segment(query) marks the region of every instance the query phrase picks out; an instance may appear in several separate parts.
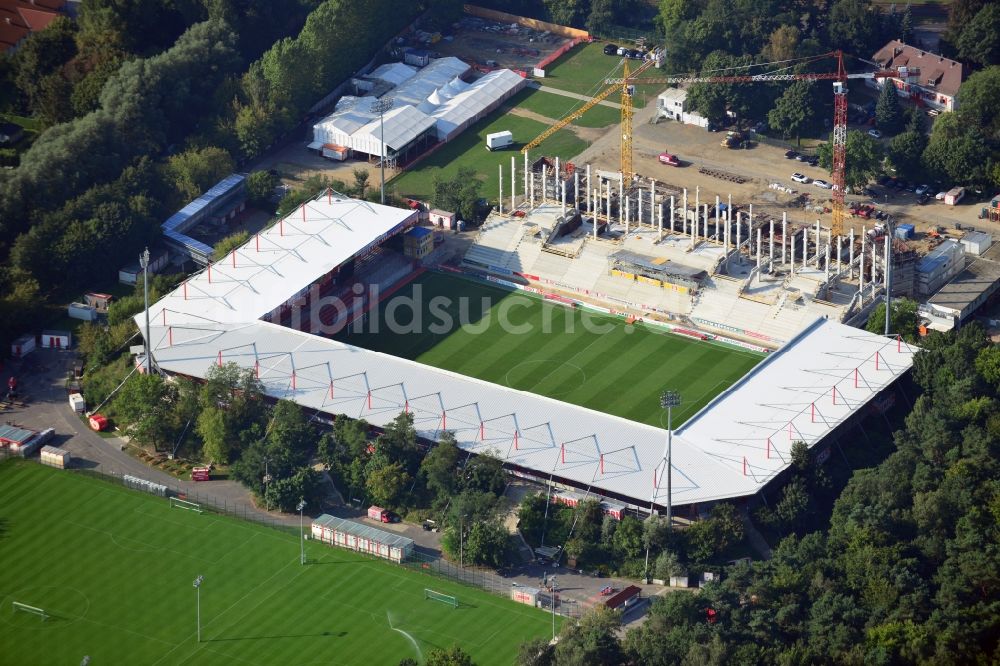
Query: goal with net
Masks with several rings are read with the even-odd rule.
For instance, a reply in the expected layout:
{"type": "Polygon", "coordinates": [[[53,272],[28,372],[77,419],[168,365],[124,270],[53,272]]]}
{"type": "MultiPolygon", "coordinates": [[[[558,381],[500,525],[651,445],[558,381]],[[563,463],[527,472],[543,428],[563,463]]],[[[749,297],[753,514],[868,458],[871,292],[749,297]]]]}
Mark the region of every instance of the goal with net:
{"type": "Polygon", "coordinates": [[[453,606],[454,608],[458,608],[459,604],[457,597],[445,594],[429,589],[425,588],[424,592],[425,594],[425,599],[428,599],[441,602],[453,606]]]}
{"type": "Polygon", "coordinates": [[[21,612],[37,615],[41,617],[43,621],[48,619],[49,615],[45,610],[15,601],[16,602],[12,602],[12,609],[14,613],[21,612]]]}
{"type": "Polygon", "coordinates": [[[193,511],[199,513],[204,512],[199,504],[173,497],[169,499],[171,508],[178,508],[193,511]]]}

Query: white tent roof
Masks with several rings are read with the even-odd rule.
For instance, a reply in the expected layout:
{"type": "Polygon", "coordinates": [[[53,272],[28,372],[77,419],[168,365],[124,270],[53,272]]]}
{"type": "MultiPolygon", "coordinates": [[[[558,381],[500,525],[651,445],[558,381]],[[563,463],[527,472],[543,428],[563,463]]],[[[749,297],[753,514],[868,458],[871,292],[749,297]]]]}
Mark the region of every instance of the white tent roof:
{"type": "Polygon", "coordinates": [[[433,92],[444,86],[454,79],[463,76],[470,68],[466,63],[455,57],[446,57],[433,60],[430,64],[418,71],[416,75],[390,92],[389,95],[394,99],[397,106],[406,105],[417,106],[433,92]]]}
{"type": "Polygon", "coordinates": [[[258,234],[228,256],[193,276],[150,308],[152,319],[168,325],[228,324],[256,320],[276,309],[302,289],[395,230],[416,221],[417,212],[347,198],[336,193],[322,195],[305,204],[278,223],[258,234]]]}
{"type": "MultiPolygon", "coordinates": [[[[255,240],[236,251],[237,269],[226,259],[215,265],[210,283],[205,271],[187,282],[187,287],[176,290],[151,307],[151,344],[157,364],[168,371],[202,378],[212,363],[233,361],[258,373],[269,396],[292,399],[307,408],[364,419],[382,427],[402,411],[413,412],[418,433],[434,440],[445,430],[453,431],[462,448],[477,452],[490,451],[508,463],[590,489],[633,499],[634,504],[665,503],[664,450],[666,431],[657,428],[257,320],[300,292],[305,286],[413,219],[413,212],[345,199],[320,197],[306,205],[304,223],[298,210],[283,221],[284,236],[276,225],[261,235],[261,252],[256,251],[255,240]]],[[[903,343],[820,318],[700,411],[675,434],[673,452],[673,503],[690,504],[753,494],[790,464],[790,443],[799,439],[815,446],[838,425],[854,415],[910,367],[913,349],[903,343]]],[[[143,330],[142,312],[135,319],[143,330]]]]}
{"type": "MultiPolygon", "coordinates": [[[[399,150],[428,130],[435,127],[435,119],[412,106],[405,106],[392,109],[384,115],[384,134],[386,146],[391,150],[399,150]]],[[[355,132],[352,137],[352,147],[370,154],[381,155],[380,141],[383,129],[377,115],[373,120],[355,132]]]]}
{"type": "Polygon", "coordinates": [[[399,85],[415,76],[418,70],[414,67],[398,62],[394,63],[388,63],[381,65],[365,76],[367,78],[376,79],[380,79],[395,86],[399,85]]]}
{"type": "Polygon", "coordinates": [[[525,79],[508,69],[492,71],[471,84],[438,107],[434,113],[437,120],[437,131],[439,136],[445,136],[471,118],[475,117],[497,100],[508,94],[509,92],[525,85],[525,79]]]}

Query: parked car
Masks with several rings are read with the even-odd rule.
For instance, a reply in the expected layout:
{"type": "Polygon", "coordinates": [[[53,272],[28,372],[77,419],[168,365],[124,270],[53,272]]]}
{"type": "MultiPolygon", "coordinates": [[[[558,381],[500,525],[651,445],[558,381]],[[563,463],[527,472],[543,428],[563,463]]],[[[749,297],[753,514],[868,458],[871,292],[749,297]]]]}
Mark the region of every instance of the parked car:
{"type": "Polygon", "coordinates": [[[799,156],[799,153],[793,150],[789,150],[784,153],[785,158],[788,159],[794,159],[799,156]]]}
{"type": "Polygon", "coordinates": [[[628,49],[621,47],[619,47],[616,52],[616,55],[621,56],[626,56],[628,51],[628,49]]]}
{"type": "Polygon", "coordinates": [[[817,179],[813,181],[813,185],[820,188],[825,189],[832,189],[834,185],[824,180],[817,179]]]}
{"type": "Polygon", "coordinates": [[[929,192],[930,186],[926,184],[923,184],[918,186],[915,190],[915,192],[918,196],[922,196],[929,192]]]}
{"type": "Polygon", "coordinates": [[[603,51],[605,55],[616,55],[618,50],[617,45],[612,44],[608,44],[604,47],[603,51]]]}
{"type": "Polygon", "coordinates": [[[920,195],[917,200],[918,205],[924,205],[928,203],[930,199],[930,194],[925,192],[925,193],[920,195]]]}
{"type": "Polygon", "coordinates": [[[940,201],[944,200],[947,193],[946,191],[940,191],[935,195],[935,199],[940,201]]]}
{"type": "Polygon", "coordinates": [[[811,156],[806,160],[804,161],[813,167],[817,167],[819,164],[819,158],[815,156],[811,156]]]}
{"type": "Polygon", "coordinates": [[[798,183],[808,183],[810,179],[803,174],[796,172],[791,175],[791,180],[798,183]]]}
{"type": "Polygon", "coordinates": [[[660,154],[659,153],[658,158],[659,162],[666,165],[675,166],[680,166],[680,162],[676,155],[671,154],[666,152],[664,152],[660,154]]]}
{"type": "Polygon", "coordinates": [[[881,132],[877,129],[873,128],[868,130],[868,135],[876,139],[880,139],[882,136],[881,132]]]}
{"type": "Polygon", "coordinates": [[[910,186],[910,183],[903,179],[899,179],[896,183],[896,188],[901,191],[909,190],[910,186]]]}
{"type": "Polygon", "coordinates": [[[927,115],[931,117],[935,117],[939,115],[940,113],[941,112],[935,109],[930,109],[927,111],[927,115]]]}

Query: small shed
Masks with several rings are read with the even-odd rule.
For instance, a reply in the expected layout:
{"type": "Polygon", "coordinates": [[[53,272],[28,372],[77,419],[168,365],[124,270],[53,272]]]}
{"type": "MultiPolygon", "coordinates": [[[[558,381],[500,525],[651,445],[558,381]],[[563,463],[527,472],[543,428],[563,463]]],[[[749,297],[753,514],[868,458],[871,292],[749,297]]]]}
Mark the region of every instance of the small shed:
{"type": "Polygon", "coordinates": [[[638,602],[640,598],[641,590],[638,586],[631,585],[607,599],[604,603],[610,610],[626,609],[638,602]]]}
{"type": "Polygon", "coordinates": [[[516,602],[532,606],[536,606],[538,601],[540,590],[536,588],[526,586],[518,585],[511,588],[511,599],[516,602]]]}
{"type": "Polygon", "coordinates": [[[22,358],[34,350],[36,345],[34,335],[24,335],[13,341],[11,347],[11,355],[15,358],[22,358]]]}
{"type": "Polygon", "coordinates": [[[311,531],[313,538],[321,542],[377,556],[396,562],[400,562],[408,557],[413,551],[413,540],[403,536],[327,514],[323,514],[312,522],[311,531]]]}
{"type": "Polygon", "coordinates": [[[345,146],[327,143],[323,145],[321,149],[321,155],[326,158],[337,161],[345,161],[350,155],[350,148],[345,146]]]}
{"type": "Polygon", "coordinates": [[[71,409],[78,413],[83,413],[86,408],[86,401],[80,393],[71,393],[68,398],[71,409]]]}
{"type": "Polygon", "coordinates": [[[430,224],[442,227],[446,229],[454,229],[456,222],[456,214],[438,209],[433,209],[428,212],[430,224]]]}
{"type": "Polygon", "coordinates": [[[97,316],[97,310],[92,306],[78,302],[69,303],[68,310],[68,317],[90,322],[96,320],[97,316]]]}
{"type": "Polygon", "coordinates": [[[47,330],[42,332],[41,337],[41,345],[44,347],[59,349],[67,349],[71,348],[71,335],[69,331],[53,330],[47,330]]]}
{"type": "Polygon", "coordinates": [[[71,460],[71,455],[67,450],[47,445],[42,447],[40,456],[42,464],[63,469],[69,467],[71,460]]]}
{"type": "Polygon", "coordinates": [[[977,256],[982,255],[992,244],[992,235],[988,233],[977,231],[970,231],[963,236],[960,240],[965,253],[977,256]]]}
{"type": "Polygon", "coordinates": [[[84,303],[94,308],[99,313],[106,314],[114,297],[109,294],[93,292],[84,293],[84,303]]]}

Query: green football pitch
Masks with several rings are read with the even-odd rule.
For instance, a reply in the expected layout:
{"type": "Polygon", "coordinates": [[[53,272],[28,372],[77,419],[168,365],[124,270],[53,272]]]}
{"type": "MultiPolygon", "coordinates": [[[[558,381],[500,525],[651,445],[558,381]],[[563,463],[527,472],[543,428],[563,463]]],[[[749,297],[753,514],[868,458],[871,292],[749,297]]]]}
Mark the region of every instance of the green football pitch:
{"type": "Polygon", "coordinates": [[[675,428],[757,364],[764,355],[713,342],[700,341],[668,333],[658,327],[626,324],[622,319],[546,302],[522,292],[514,292],[456,276],[429,272],[383,301],[377,312],[368,316],[359,332],[357,323],[337,337],[348,343],[416,361],[494,383],[528,391],[655,426],[665,427],[665,416],[659,405],[659,393],[667,388],[680,391],[684,404],[672,414],[675,428]]]}
{"type": "Polygon", "coordinates": [[[430,649],[461,645],[478,664],[512,664],[521,641],[550,635],[550,615],[476,589],[316,542],[306,541],[307,565],[300,565],[297,535],[222,516],[171,508],[166,500],[128,490],[108,481],[14,459],[0,464],[0,557],[0,663],[24,665],[79,664],[89,655],[91,664],[208,664],[226,666],[244,664],[396,664],[407,656],[421,661],[430,649]],[[423,598],[425,587],[459,598],[459,608],[423,598]],[[204,576],[200,592],[202,639],[197,642],[195,577],[204,576]],[[12,609],[15,602],[43,609],[49,619],[12,609]]]}

